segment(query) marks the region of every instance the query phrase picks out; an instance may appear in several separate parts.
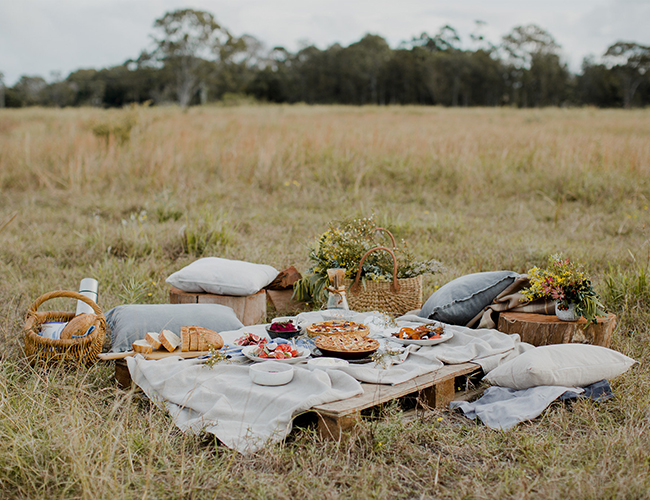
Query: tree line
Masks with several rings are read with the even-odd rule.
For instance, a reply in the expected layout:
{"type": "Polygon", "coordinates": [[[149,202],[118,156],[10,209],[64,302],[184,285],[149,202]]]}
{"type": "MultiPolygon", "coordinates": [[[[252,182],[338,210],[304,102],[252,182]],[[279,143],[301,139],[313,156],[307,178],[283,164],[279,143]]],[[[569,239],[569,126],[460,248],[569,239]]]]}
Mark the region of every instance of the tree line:
{"type": "Polygon", "coordinates": [[[63,78],[56,74],[50,83],[40,76],[22,76],[13,87],[4,88],[0,72],[0,106],[89,106],[116,107],[148,101],[157,104],[176,102],[183,106],[243,98],[276,103],[342,104],[363,105],[413,104],[455,106],[505,106],[526,107],[584,105],[603,107],[637,107],[650,105],[650,47],[633,42],[619,41],[613,44],[598,58],[585,58],[579,73],[573,74],[560,57],[560,47],[550,33],[533,24],[516,27],[496,44],[487,41],[482,34],[485,24],[478,21],[466,48],[454,27],[444,26],[435,34],[422,33],[392,49],[382,36],[370,34],[346,47],[336,44],[322,50],[310,44],[293,53],[280,46],[267,50],[261,42],[251,35],[234,36],[208,12],[188,9],[168,12],[154,22],[151,48],[117,66],[101,69],[80,69],[63,78]]]}

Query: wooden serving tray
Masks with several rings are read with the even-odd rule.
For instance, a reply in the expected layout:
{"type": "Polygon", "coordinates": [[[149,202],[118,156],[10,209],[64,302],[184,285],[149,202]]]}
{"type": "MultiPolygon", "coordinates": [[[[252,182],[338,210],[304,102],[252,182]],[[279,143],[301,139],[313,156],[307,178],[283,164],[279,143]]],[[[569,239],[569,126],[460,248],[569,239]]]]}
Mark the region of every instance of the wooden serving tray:
{"type": "MultiPolygon", "coordinates": [[[[171,352],[160,350],[154,351],[149,354],[143,354],[144,358],[150,360],[157,360],[173,356],[178,356],[187,359],[203,356],[209,354],[209,351],[181,351],[181,347],[178,347],[175,351],[171,352]]],[[[98,354],[98,359],[106,361],[120,359],[136,355],[135,351],[125,351],[127,352],[115,353],[104,353],[98,354]]]]}

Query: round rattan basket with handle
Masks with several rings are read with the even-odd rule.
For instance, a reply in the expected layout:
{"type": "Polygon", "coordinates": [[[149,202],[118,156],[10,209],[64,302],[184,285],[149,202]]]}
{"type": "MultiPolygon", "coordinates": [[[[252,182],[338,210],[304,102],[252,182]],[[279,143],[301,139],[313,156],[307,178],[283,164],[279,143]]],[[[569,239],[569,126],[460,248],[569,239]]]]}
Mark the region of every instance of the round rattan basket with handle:
{"type": "Polygon", "coordinates": [[[361,259],[354,283],[346,279],[346,286],[349,290],[347,298],[350,309],[360,312],[374,310],[391,314],[395,316],[402,315],[409,311],[420,308],[422,304],[422,275],[410,278],[397,278],[397,262],[394,252],[387,247],[379,246],[367,251],[361,259]],[[393,271],[392,282],[378,281],[367,281],[361,282],[361,272],[365,259],[370,253],[379,250],[387,251],[393,258],[393,271]]]}
{"type": "Polygon", "coordinates": [[[97,361],[97,355],[102,351],[106,329],[106,320],[99,306],[90,299],[79,293],[70,291],[55,291],[44,294],[40,297],[29,307],[24,328],[25,338],[25,353],[31,364],[55,361],[77,364],[91,365],[97,361]],[[91,306],[97,317],[93,324],[95,328],[91,333],[83,337],[70,339],[51,339],[39,335],[42,323],[51,322],[67,322],[76,316],[74,312],[58,312],[54,311],[38,312],[39,307],[46,301],[60,297],[80,300],[91,306]]]}

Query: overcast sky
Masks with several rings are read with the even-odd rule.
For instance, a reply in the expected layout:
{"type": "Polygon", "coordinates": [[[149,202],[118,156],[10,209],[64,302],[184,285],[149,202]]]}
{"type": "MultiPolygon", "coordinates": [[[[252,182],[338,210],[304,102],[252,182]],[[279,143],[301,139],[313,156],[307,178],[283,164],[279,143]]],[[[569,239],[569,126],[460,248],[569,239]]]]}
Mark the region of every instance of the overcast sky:
{"type": "Polygon", "coordinates": [[[323,49],[336,42],[345,46],[358,40],[366,33],[378,34],[386,38],[392,47],[423,32],[435,34],[441,26],[448,24],[457,29],[465,47],[470,48],[469,33],[473,32],[476,19],[488,23],[483,33],[495,44],[516,25],[535,23],[551,33],[562,47],[563,57],[573,71],[579,71],[582,58],[590,54],[600,56],[614,41],[625,40],[650,45],[650,0],[381,0],[195,0],[186,4],[175,0],[0,0],[0,70],[11,87],[21,75],[41,75],[50,81],[52,72],[60,72],[64,77],[78,68],[101,68],[120,64],[130,58],[136,58],[141,50],[149,46],[153,21],[168,11],[186,7],[209,11],[235,35],[251,34],[270,47],[281,45],[294,52],[303,43],[312,43],[323,49]]]}

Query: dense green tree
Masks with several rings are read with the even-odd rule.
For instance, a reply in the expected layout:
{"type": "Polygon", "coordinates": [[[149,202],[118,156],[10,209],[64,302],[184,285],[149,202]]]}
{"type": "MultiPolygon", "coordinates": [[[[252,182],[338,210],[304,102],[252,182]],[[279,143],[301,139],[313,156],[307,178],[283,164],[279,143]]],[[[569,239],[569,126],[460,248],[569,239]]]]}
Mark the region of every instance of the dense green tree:
{"type": "Polygon", "coordinates": [[[569,71],[561,62],[558,53],[560,47],[549,33],[536,25],[531,24],[524,26],[518,26],[502,38],[501,50],[507,63],[506,84],[510,89],[510,103],[524,107],[533,106],[557,105],[563,101],[567,94],[569,71]]]}
{"type": "Polygon", "coordinates": [[[384,104],[385,92],[382,76],[385,71],[385,67],[391,56],[391,48],[382,36],[367,34],[360,41],[338,51],[338,60],[340,83],[339,82],[341,102],[359,104],[384,104]]]}
{"type": "Polygon", "coordinates": [[[20,100],[22,106],[43,105],[45,98],[45,91],[47,87],[47,83],[44,78],[37,76],[31,76],[23,75],[13,88],[16,94],[16,98],[20,100]]]}
{"type": "Polygon", "coordinates": [[[623,104],[625,108],[631,107],[636,92],[640,85],[647,82],[650,75],[650,47],[631,42],[625,42],[619,41],[608,48],[605,54],[605,58],[619,79],[622,92],[623,104]]]}
{"type": "Polygon", "coordinates": [[[5,90],[4,75],[1,71],[0,74],[0,108],[4,108],[5,106],[5,90]]]}
{"type": "Polygon", "coordinates": [[[621,106],[622,102],[620,88],[620,83],[614,72],[609,69],[602,63],[597,63],[593,57],[584,58],[581,68],[581,73],[577,76],[576,101],[577,104],[588,104],[600,107],[610,107],[621,106]]]}
{"type": "Polygon", "coordinates": [[[213,15],[207,12],[190,9],[182,9],[170,12],[155,21],[154,26],[156,32],[153,36],[155,47],[151,55],[153,60],[170,69],[174,77],[174,87],[179,104],[184,107],[188,106],[199,89],[200,85],[215,71],[223,53],[236,43],[231,34],[216,21],[213,15]]]}

